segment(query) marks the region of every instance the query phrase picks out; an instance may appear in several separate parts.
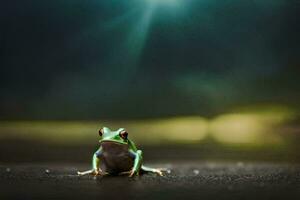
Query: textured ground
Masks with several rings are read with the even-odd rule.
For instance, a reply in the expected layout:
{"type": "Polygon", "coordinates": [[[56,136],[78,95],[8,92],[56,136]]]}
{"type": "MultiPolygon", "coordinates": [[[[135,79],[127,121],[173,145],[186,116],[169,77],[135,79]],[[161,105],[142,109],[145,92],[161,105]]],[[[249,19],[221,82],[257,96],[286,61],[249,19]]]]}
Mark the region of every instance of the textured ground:
{"type": "Polygon", "coordinates": [[[150,164],[150,166],[156,166],[167,167],[171,170],[163,177],[159,177],[155,175],[149,174],[134,178],[122,177],[94,177],[90,176],[80,177],[76,176],[76,171],[88,168],[89,167],[81,164],[23,164],[13,165],[4,164],[0,165],[0,199],[106,199],[116,198],[123,199],[191,199],[300,199],[300,166],[289,164],[254,163],[232,162],[226,163],[215,162],[188,162],[186,161],[169,164],[150,164]]]}

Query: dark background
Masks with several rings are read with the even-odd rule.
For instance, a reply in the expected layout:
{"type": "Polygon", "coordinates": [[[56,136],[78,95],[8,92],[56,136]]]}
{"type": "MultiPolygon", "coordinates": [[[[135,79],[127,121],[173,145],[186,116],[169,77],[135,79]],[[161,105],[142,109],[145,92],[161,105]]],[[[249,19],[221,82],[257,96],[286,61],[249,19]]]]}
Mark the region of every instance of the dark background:
{"type": "Polygon", "coordinates": [[[261,1],[219,0],[171,0],[165,1],[145,0],[107,1],[95,0],[83,1],[79,0],[27,1],[14,0],[0,2],[0,86],[1,90],[0,107],[0,119],[47,119],[152,118],[183,115],[199,115],[209,117],[228,112],[238,107],[266,104],[275,104],[284,105],[299,113],[300,63],[299,18],[300,2],[295,0],[267,0],[261,1]]]}

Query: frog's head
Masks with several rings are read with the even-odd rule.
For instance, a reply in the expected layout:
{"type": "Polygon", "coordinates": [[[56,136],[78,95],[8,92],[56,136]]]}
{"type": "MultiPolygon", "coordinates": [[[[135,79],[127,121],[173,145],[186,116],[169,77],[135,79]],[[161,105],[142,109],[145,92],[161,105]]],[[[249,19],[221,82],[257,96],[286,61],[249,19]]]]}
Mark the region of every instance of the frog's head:
{"type": "Polygon", "coordinates": [[[120,128],[116,131],[112,131],[108,128],[106,127],[104,127],[99,130],[99,134],[101,138],[99,141],[100,143],[107,142],[113,142],[115,143],[128,145],[128,134],[124,128],[120,128]]]}

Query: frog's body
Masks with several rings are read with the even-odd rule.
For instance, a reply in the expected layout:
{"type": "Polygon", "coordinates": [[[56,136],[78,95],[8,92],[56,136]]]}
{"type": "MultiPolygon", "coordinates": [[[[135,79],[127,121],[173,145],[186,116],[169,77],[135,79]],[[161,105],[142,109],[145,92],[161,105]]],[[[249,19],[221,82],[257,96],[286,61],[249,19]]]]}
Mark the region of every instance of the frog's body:
{"type": "Polygon", "coordinates": [[[111,174],[114,174],[126,171],[130,171],[134,163],[134,155],[128,151],[128,146],[123,144],[120,144],[112,142],[103,142],[101,146],[102,148],[102,152],[98,157],[103,162],[100,162],[100,167],[102,170],[111,174]]]}
{"type": "Polygon", "coordinates": [[[142,165],[142,151],[137,149],[136,145],[128,138],[128,134],[122,127],[116,131],[111,131],[109,128],[105,127],[99,130],[99,135],[103,138],[99,141],[100,143],[100,148],[94,153],[93,160],[93,169],[83,172],[78,172],[79,175],[92,174],[96,175],[113,174],[115,175],[120,174],[129,174],[129,176],[137,175],[141,172],[152,172],[157,174],[162,175],[161,169],[157,169],[146,167],[142,165]]]}

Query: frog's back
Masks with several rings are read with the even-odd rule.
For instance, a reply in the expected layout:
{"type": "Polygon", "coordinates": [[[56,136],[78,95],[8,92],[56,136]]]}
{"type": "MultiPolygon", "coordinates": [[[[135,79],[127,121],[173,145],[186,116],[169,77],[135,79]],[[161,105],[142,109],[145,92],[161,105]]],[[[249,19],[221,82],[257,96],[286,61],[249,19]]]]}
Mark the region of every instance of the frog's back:
{"type": "Polygon", "coordinates": [[[113,142],[104,142],[101,144],[102,150],[102,154],[100,155],[101,159],[100,167],[102,171],[112,174],[117,174],[121,172],[129,171],[133,167],[134,161],[134,157],[135,156],[130,153],[128,145],[121,144],[113,142]]]}

